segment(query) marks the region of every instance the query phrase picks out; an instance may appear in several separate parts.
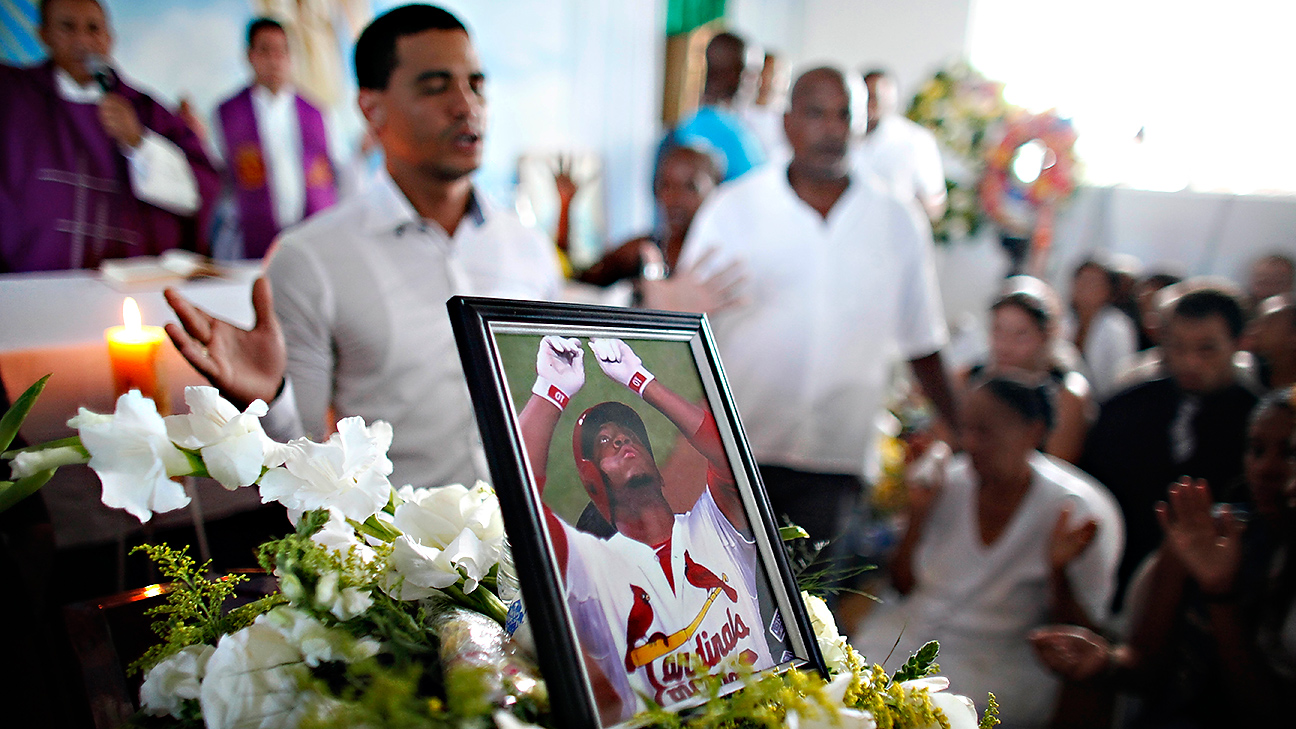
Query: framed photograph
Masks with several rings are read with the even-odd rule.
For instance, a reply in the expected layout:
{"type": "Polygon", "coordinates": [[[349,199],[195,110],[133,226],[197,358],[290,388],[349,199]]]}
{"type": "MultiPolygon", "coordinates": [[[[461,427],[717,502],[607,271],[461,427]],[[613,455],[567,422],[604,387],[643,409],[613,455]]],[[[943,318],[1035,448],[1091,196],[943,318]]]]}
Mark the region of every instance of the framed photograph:
{"type": "Polygon", "coordinates": [[[526,609],[558,726],[611,727],[625,722],[651,702],[676,710],[696,705],[709,682],[719,681],[726,692],[740,688],[742,675],[799,667],[826,672],[704,316],[600,307],[455,297],[448,304],[491,472],[517,568],[526,609]]]}

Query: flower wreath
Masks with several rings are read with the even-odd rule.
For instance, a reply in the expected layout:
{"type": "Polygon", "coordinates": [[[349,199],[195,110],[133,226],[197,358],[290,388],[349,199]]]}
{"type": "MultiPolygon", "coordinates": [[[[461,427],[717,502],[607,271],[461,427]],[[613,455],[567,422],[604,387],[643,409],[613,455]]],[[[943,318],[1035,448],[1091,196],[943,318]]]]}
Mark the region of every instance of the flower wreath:
{"type": "Polygon", "coordinates": [[[1002,227],[1016,231],[1023,227],[1023,218],[1035,219],[1042,210],[1051,210],[1074,192],[1076,185],[1075,131],[1072,123],[1052,110],[1036,116],[1022,112],[1010,117],[1005,124],[1002,140],[986,154],[986,165],[980,188],[981,203],[986,213],[1002,227]],[[1037,139],[1047,150],[1040,175],[1033,181],[1025,184],[1012,173],[1011,166],[1020,147],[1037,139]]]}

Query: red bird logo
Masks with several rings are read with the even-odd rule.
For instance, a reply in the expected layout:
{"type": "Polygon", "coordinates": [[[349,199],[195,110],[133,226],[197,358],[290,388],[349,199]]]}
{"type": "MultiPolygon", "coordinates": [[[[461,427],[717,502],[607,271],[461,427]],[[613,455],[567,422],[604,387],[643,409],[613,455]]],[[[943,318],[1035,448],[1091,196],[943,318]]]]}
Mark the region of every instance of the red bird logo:
{"type": "Polygon", "coordinates": [[[636,667],[630,657],[630,653],[636,645],[646,634],[654,619],[654,613],[649,594],[642,588],[634,584],[630,585],[633,596],[633,603],[628,617],[626,638],[627,652],[625,660],[627,673],[633,672],[636,667]]]}
{"type": "Polygon", "coordinates": [[[732,602],[737,603],[738,599],[738,594],[736,590],[707,568],[693,561],[687,549],[684,554],[685,560],[685,578],[693,586],[709,591],[719,587],[732,602]]]}

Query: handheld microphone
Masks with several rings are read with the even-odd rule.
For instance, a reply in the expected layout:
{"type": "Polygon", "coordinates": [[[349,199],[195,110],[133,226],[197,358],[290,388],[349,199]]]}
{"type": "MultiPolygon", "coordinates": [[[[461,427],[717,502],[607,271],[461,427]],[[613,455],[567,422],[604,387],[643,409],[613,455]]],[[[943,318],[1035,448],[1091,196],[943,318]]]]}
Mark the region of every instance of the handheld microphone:
{"type": "Polygon", "coordinates": [[[87,69],[96,82],[105,93],[111,92],[116,85],[117,79],[114,71],[106,58],[98,54],[88,54],[84,62],[87,69]]]}

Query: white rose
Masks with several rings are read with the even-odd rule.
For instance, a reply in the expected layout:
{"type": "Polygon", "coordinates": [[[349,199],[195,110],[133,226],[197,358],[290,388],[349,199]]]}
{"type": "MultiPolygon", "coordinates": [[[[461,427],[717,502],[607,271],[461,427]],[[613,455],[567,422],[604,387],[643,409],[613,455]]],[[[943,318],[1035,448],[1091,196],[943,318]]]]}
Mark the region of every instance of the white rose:
{"type": "Polygon", "coordinates": [[[974,703],[969,697],[950,693],[943,693],[949,686],[948,678],[941,676],[933,676],[901,682],[900,687],[907,691],[926,690],[934,707],[940,709],[949,721],[951,729],[977,729],[979,722],[974,703]]]}
{"type": "Polygon", "coordinates": [[[391,425],[381,421],[366,427],[361,418],[351,417],[338,422],[338,430],[322,445],[298,438],[287,445],[285,466],[270,469],[260,480],[262,503],[276,501],[291,509],[305,511],[334,506],[348,519],[363,522],[386,505],[391,496],[392,489],[387,477],[392,472],[392,465],[386,454],[392,439],[391,425]]]}
{"type": "Polygon", "coordinates": [[[430,595],[428,588],[445,588],[464,577],[464,593],[471,593],[501,559],[504,545],[504,530],[497,499],[488,485],[480,482],[470,490],[458,484],[432,489],[402,488],[398,494],[404,502],[396,508],[392,524],[404,534],[396,542],[392,562],[394,569],[412,589],[408,592],[401,590],[401,600],[430,595]]]}
{"type": "Polygon", "coordinates": [[[256,622],[240,631],[222,637],[208,662],[199,695],[204,721],[208,729],[294,729],[300,717],[298,706],[302,701],[301,683],[309,674],[299,649],[288,641],[283,634],[263,621],[261,616],[256,622]]]}
{"type": "Polygon", "coordinates": [[[161,661],[148,671],[144,678],[140,691],[140,702],[143,709],[153,716],[170,715],[179,719],[182,702],[199,698],[201,684],[209,659],[216,650],[213,646],[201,644],[189,646],[161,661]]]}
{"type": "Polygon", "coordinates": [[[153,401],[134,390],[120,396],[113,415],[101,415],[82,408],[77,416],[68,421],[68,426],[78,430],[82,444],[91,455],[89,465],[97,473],[103,486],[102,501],[107,506],[126,510],[142,522],[147,522],[154,512],[170,511],[188,505],[189,499],[181,485],[170,480],[172,476],[187,475],[193,471],[188,458],[173,445],[166,432],[166,426],[153,401]]]}
{"type": "Polygon", "coordinates": [[[850,670],[847,662],[848,648],[846,640],[839,632],[834,618],[825,601],[804,591],[800,594],[806,605],[814,632],[825,662],[833,675],[850,670]]]}
{"type": "Polygon", "coordinates": [[[229,490],[250,485],[260,477],[263,466],[276,466],[282,463],[285,455],[283,447],[268,438],[261,427],[259,418],[267,413],[268,407],[262,400],[254,400],[242,414],[212,387],[192,387],[185,388],[185,399],[190,408],[190,414],[168,416],[165,420],[169,437],[180,447],[200,452],[209,474],[229,490]]]}

